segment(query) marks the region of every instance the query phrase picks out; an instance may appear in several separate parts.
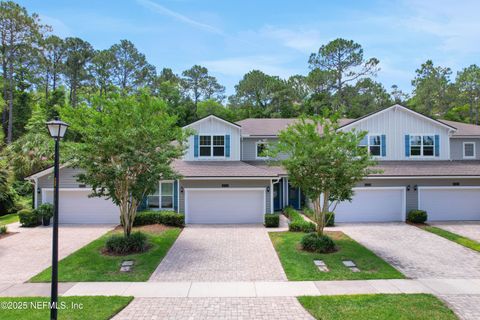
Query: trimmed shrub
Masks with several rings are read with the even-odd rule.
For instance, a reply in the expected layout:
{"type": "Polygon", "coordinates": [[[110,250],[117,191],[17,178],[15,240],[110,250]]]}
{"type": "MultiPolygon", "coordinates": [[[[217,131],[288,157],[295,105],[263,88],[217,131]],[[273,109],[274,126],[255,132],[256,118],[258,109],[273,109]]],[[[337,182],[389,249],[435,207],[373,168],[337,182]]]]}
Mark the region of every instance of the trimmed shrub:
{"type": "Polygon", "coordinates": [[[41,219],[44,221],[44,225],[48,225],[49,224],[45,224],[45,222],[49,221],[53,216],[54,214],[53,205],[49,203],[44,203],[36,208],[34,211],[39,217],[41,219]]]}
{"type": "Polygon", "coordinates": [[[427,212],[423,210],[412,210],[408,213],[407,217],[407,221],[413,223],[425,223],[425,222],[428,218],[427,212]]]}
{"type": "MultiPolygon", "coordinates": [[[[332,212],[327,212],[326,214],[325,212],[325,217],[326,227],[330,227],[334,226],[335,218],[335,214],[332,212]]],[[[313,209],[309,208],[304,208],[303,211],[304,214],[308,217],[313,220],[315,220],[314,213],[313,209]]]]}
{"type": "Polygon", "coordinates": [[[126,237],[122,234],[115,234],[111,236],[106,240],[105,247],[108,253],[123,255],[142,252],[148,249],[147,239],[146,235],[140,232],[135,232],[126,237]]]}
{"type": "Polygon", "coordinates": [[[287,207],[284,212],[289,219],[290,219],[289,230],[289,231],[296,232],[312,232],[316,230],[316,227],[314,223],[307,221],[301,216],[299,212],[294,209],[290,207],[287,207]]]}
{"type": "Polygon", "coordinates": [[[302,249],[307,251],[323,253],[329,253],[335,251],[335,245],[332,239],[326,235],[320,236],[313,232],[304,236],[301,240],[302,249]]]}
{"type": "Polygon", "coordinates": [[[269,228],[272,227],[278,227],[280,218],[279,214],[266,214],[265,217],[265,227],[269,228]]]}
{"type": "Polygon", "coordinates": [[[2,234],[6,234],[7,232],[7,226],[5,225],[1,225],[0,228],[0,235],[2,234]]]}
{"type": "Polygon", "coordinates": [[[34,227],[40,225],[41,221],[41,219],[36,211],[35,211],[31,209],[23,209],[18,212],[19,218],[20,224],[21,222],[22,227],[34,227]]]}
{"type": "Polygon", "coordinates": [[[183,227],[185,224],[185,218],[183,214],[180,214],[173,211],[142,211],[137,213],[134,222],[134,226],[139,226],[155,224],[163,224],[168,226],[183,227]]]}

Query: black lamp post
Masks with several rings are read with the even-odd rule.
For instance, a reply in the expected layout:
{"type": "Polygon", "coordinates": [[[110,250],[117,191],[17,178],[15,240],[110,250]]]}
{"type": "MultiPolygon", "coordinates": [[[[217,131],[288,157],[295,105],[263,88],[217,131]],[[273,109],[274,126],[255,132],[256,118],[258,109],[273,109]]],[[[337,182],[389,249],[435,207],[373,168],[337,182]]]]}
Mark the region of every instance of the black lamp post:
{"type": "Polygon", "coordinates": [[[46,123],[48,129],[51,136],[55,141],[54,175],[54,204],[53,227],[52,256],[52,265],[51,288],[51,301],[50,320],[57,320],[58,288],[58,214],[59,192],[59,187],[58,183],[59,179],[59,145],[60,139],[62,139],[69,125],[64,122],[60,121],[57,116],[55,119],[46,123]]]}

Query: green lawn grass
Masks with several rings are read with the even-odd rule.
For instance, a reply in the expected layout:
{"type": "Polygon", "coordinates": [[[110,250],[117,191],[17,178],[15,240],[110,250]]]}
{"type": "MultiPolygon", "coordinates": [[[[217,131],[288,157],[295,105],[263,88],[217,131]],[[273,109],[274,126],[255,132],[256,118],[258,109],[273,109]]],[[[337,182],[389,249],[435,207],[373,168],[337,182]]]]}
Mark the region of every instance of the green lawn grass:
{"type": "Polygon", "coordinates": [[[476,241],[471,239],[451,232],[440,228],[428,225],[420,227],[423,229],[430,232],[442,237],[466,247],[476,251],[480,252],[480,243],[476,241]]]}
{"type": "Polygon", "coordinates": [[[14,213],[16,214],[9,214],[1,216],[0,217],[0,225],[4,225],[16,222],[18,222],[18,214],[14,213]]]}
{"type": "Polygon", "coordinates": [[[286,232],[278,232],[269,234],[288,278],[290,280],[300,281],[305,280],[346,280],[369,279],[399,279],[404,277],[401,273],[377,256],[375,254],[341,232],[327,232],[328,235],[333,238],[339,250],[336,252],[327,254],[313,253],[301,250],[300,245],[300,240],[306,233],[286,232]],[[342,264],[342,260],[353,260],[361,271],[361,272],[354,273],[342,264]],[[321,272],[314,264],[313,260],[323,260],[331,271],[329,272],[321,272]]]}
{"type": "MultiPolygon", "coordinates": [[[[151,275],[177,238],[181,231],[179,228],[171,228],[159,233],[155,233],[145,232],[152,246],[147,252],[122,256],[105,256],[101,252],[109,233],[92,242],[68,256],[59,262],[59,281],[65,282],[74,281],[147,281],[151,275]],[[135,263],[132,272],[119,272],[121,262],[125,260],[134,260],[135,263]]],[[[51,272],[50,267],[32,278],[30,282],[46,282],[50,281],[51,272]]]]}
{"type": "MultiPolygon", "coordinates": [[[[58,319],[62,320],[104,320],[109,319],[119,312],[130,303],[133,297],[105,296],[76,296],[74,297],[60,297],[59,302],[58,319]],[[73,309],[73,305],[82,306],[82,309],[77,308],[73,309]],[[61,310],[62,304],[66,307],[61,310]]],[[[50,309],[41,303],[45,302],[49,302],[50,298],[40,297],[25,297],[5,298],[1,297],[0,301],[2,308],[0,312],[0,318],[3,320],[37,320],[49,319],[50,309]],[[6,306],[17,306],[20,302],[20,306],[26,306],[26,308],[16,308],[14,309],[3,307],[6,302],[6,306]],[[40,307],[35,308],[36,305],[40,307]]]]}
{"type": "Polygon", "coordinates": [[[346,319],[365,320],[451,320],[458,319],[451,310],[446,307],[441,301],[432,295],[424,294],[377,294],[373,295],[356,295],[334,296],[318,296],[314,297],[310,296],[299,297],[298,299],[305,309],[311,313],[316,319],[327,320],[344,320],[346,319]]]}

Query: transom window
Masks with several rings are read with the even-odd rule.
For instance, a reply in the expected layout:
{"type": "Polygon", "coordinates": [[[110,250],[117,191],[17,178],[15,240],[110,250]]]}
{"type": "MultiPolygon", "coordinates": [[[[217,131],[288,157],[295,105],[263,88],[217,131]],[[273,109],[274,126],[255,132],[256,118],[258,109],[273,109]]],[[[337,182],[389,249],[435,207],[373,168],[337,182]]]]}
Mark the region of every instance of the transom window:
{"type": "Polygon", "coordinates": [[[413,156],[424,156],[428,157],[430,156],[434,156],[434,151],[435,147],[434,142],[434,135],[414,135],[410,136],[410,155],[413,156]]]}
{"type": "Polygon", "coordinates": [[[381,156],[382,154],[381,135],[366,135],[361,141],[359,145],[359,147],[367,149],[369,153],[373,156],[381,156]]]}
{"type": "Polygon", "coordinates": [[[160,182],[155,190],[154,194],[147,196],[148,202],[148,207],[152,209],[173,209],[174,193],[174,183],[170,181],[166,182],[160,182]]]}
{"type": "Polygon", "coordinates": [[[468,159],[474,158],[476,157],[475,150],[475,143],[473,142],[464,142],[463,145],[463,158],[468,159]]]}
{"type": "Polygon", "coordinates": [[[202,157],[225,157],[225,136],[221,135],[200,135],[199,138],[199,155],[202,157]]]}
{"type": "Polygon", "coordinates": [[[257,142],[256,145],[256,158],[259,159],[265,159],[266,157],[264,154],[267,148],[267,143],[265,142],[257,142]]]}

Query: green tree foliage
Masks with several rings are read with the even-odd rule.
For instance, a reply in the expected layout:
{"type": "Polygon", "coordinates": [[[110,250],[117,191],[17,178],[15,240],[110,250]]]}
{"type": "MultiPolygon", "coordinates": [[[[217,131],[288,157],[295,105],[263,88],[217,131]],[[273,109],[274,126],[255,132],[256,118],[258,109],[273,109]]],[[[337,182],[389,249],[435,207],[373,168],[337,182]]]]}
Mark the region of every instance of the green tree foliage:
{"type": "Polygon", "coordinates": [[[365,59],[361,45],[351,40],[338,38],[320,47],[317,53],[312,53],[308,61],[311,69],[318,69],[323,71],[323,77],[328,79],[327,83],[331,92],[335,94],[334,110],[337,111],[343,106],[349,107],[349,103],[344,94],[344,89],[347,84],[352,83],[369,76],[375,76],[378,70],[379,60],[375,58],[365,59]]]}
{"type": "Polygon", "coordinates": [[[13,139],[14,93],[15,89],[15,78],[25,59],[32,56],[32,51],[35,51],[39,44],[41,37],[41,29],[44,27],[40,25],[38,14],[29,15],[26,9],[11,1],[6,2],[0,2],[0,57],[2,66],[3,84],[3,98],[6,103],[3,109],[2,116],[3,131],[7,133],[7,142],[11,143],[13,139]]]}
{"type": "Polygon", "coordinates": [[[119,44],[114,44],[109,50],[113,58],[111,71],[110,71],[113,83],[118,86],[120,90],[129,92],[136,89],[150,85],[155,80],[155,67],[148,63],[144,54],[140,53],[133,43],[127,40],[121,40],[119,44]]]}
{"type": "Polygon", "coordinates": [[[369,168],[375,164],[366,150],[358,147],[366,132],[344,131],[338,130],[338,116],[324,117],[303,118],[296,123],[279,132],[279,143],[268,147],[267,154],[274,159],[281,153],[289,156],[285,159],[280,161],[283,167],[288,171],[289,181],[293,186],[300,188],[313,205],[314,214],[318,236],[323,235],[326,213],[334,210],[334,206],[340,201],[351,200],[354,193],[353,189],[358,182],[372,172],[369,168]]]}
{"type": "Polygon", "coordinates": [[[78,94],[81,88],[87,84],[90,77],[88,70],[88,66],[94,54],[94,51],[91,45],[87,42],[79,38],[74,38],[70,37],[65,39],[65,44],[66,50],[65,54],[66,58],[63,72],[69,87],[69,101],[72,106],[76,106],[78,103],[78,94]]]}
{"type": "Polygon", "coordinates": [[[142,93],[138,95],[119,95],[103,98],[96,97],[92,102],[92,106],[81,105],[77,108],[62,108],[62,119],[68,122],[71,126],[71,130],[77,133],[80,137],[80,141],[75,148],[73,164],[86,171],[78,179],[91,186],[93,196],[106,196],[119,206],[121,222],[124,229],[124,235],[129,237],[138,206],[145,196],[154,192],[159,180],[175,178],[176,174],[171,167],[172,161],[182,156],[186,139],[190,133],[176,126],[176,118],[167,114],[165,102],[146,93],[142,93]]]}
{"type": "Polygon", "coordinates": [[[112,50],[100,50],[95,52],[89,70],[91,72],[93,85],[98,92],[101,97],[106,94],[113,89],[114,85],[112,79],[113,70],[114,64],[114,55],[112,50]]]}
{"type": "Polygon", "coordinates": [[[224,119],[231,121],[236,121],[240,120],[237,113],[233,110],[223,105],[217,101],[209,99],[211,100],[206,100],[199,102],[198,107],[197,113],[199,118],[202,118],[211,114],[213,114],[224,119]]]}
{"type": "Polygon", "coordinates": [[[435,66],[431,60],[427,60],[420,68],[416,70],[416,75],[412,83],[414,89],[413,93],[414,95],[410,102],[410,103],[417,111],[432,116],[441,115],[452,105],[452,94],[453,86],[450,82],[451,69],[439,66],[435,66]]]}
{"type": "Polygon", "coordinates": [[[47,120],[45,109],[38,106],[36,106],[33,111],[30,119],[25,127],[27,131],[22,136],[6,147],[6,156],[16,178],[20,180],[31,174],[47,167],[52,163],[53,155],[53,141],[46,129],[45,124],[47,120]]]}
{"type": "Polygon", "coordinates": [[[41,65],[40,69],[43,74],[43,83],[45,95],[45,98],[48,99],[50,91],[55,91],[60,83],[60,76],[64,65],[64,61],[66,49],[65,41],[59,37],[54,35],[50,35],[44,39],[41,43],[40,52],[41,50],[41,65]]]}
{"type": "Polygon", "coordinates": [[[464,121],[477,124],[479,123],[479,115],[480,93],[480,68],[474,64],[458,72],[455,84],[460,93],[457,99],[467,104],[469,109],[469,114],[468,119],[464,117],[464,121]]]}
{"type": "Polygon", "coordinates": [[[187,70],[183,71],[182,75],[183,77],[181,83],[187,95],[193,100],[194,104],[194,114],[197,115],[198,102],[203,99],[214,99],[220,101],[222,101],[224,98],[225,87],[224,87],[218,83],[216,78],[208,74],[208,69],[199,65],[194,65],[193,67],[187,70]]]}

